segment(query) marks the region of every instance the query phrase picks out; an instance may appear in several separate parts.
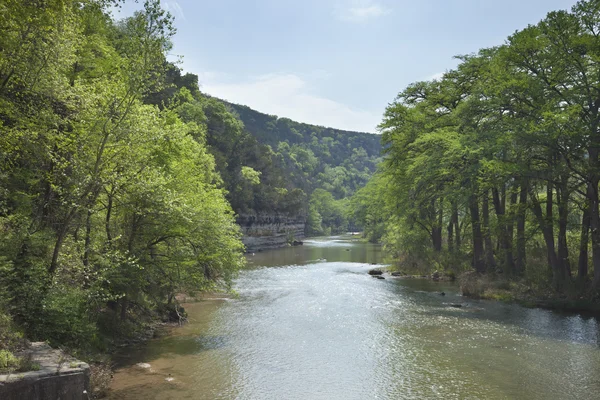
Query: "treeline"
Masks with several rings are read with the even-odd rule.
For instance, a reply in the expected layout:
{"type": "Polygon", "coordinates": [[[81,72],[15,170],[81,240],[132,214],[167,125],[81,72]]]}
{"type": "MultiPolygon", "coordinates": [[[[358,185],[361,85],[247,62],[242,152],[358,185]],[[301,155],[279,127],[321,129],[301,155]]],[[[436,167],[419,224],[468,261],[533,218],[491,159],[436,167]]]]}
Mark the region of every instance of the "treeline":
{"type": "Polygon", "coordinates": [[[405,89],[387,109],[381,126],[385,157],[378,173],[353,199],[353,212],[367,227],[366,233],[374,240],[382,238],[388,248],[406,264],[428,268],[473,269],[480,273],[501,273],[513,277],[523,277],[556,290],[595,295],[600,284],[600,214],[599,210],[600,146],[600,1],[585,0],[577,3],[570,11],[550,12],[544,20],[515,33],[502,45],[459,57],[460,65],[437,80],[414,83],[405,89]]]}
{"type": "MultiPolygon", "coordinates": [[[[10,344],[13,319],[29,338],[82,348],[105,346],[108,339],[134,331],[139,320],[156,310],[176,311],[174,294],[182,290],[194,291],[227,287],[243,262],[239,230],[216,167],[221,161],[211,154],[209,132],[240,124],[228,114],[218,115],[225,108],[202,98],[186,76],[179,75],[166,60],[174,30],[172,17],[161,9],[158,0],[146,0],[142,11],[115,23],[108,12],[119,1],[99,0],[4,0],[0,9],[0,249],[0,350],[10,344]],[[181,89],[172,84],[176,77],[181,89]],[[158,105],[160,95],[166,100],[158,105]]],[[[256,175],[250,170],[240,178],[252,182],[256,175]]]]}
{"type": "MultiPolygon", "coordinates": [[[[296,190],[296,199],[301,199],[302,206],[296,208],[297,212],[307,216],[307,234],[316,235],[344,232],[356,224],[347,208],[347,199],[367,183],[375,171],[380,160],[381,144],[378,135],[334,129],[296,122],[289,119],[261,113],[244,106],[227,103],[228,107],[243,122],[245,130],[265,149],[259,154],[271,156],[267,162],[261,162],[261,157],[243,157],[247,164],[261,173],[261,177],[273,176],[273,172],[265,171],[265,166],[274,166],[284,178],[285,182],[296,190]]],[[[261,212],[272,212],[274,203],[270,200],[253,205],[252,211],[261,212]]],[[[264,186],[255,186],[255,190],[263,192],[264,186]]],[[[255,194],[254,198],[260,198],[260,194],[255,194]]]]}

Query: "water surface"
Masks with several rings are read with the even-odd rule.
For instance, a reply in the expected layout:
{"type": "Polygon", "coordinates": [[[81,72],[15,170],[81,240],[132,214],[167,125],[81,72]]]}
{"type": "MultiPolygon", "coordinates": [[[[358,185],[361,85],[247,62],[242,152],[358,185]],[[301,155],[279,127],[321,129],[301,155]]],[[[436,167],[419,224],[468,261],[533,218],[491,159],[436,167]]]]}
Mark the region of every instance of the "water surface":
{"type": "Polygon", "coordinates": [[[191,323],[172,331],[172,335],[151,341],[141,348],[128,351],[120,357],[125,366],[116,372],[111,395],[112,399],[488,399],[600,399],[600,324],[598,320],[577,315],[560,315],[549,311],[461,298],[454,284],[408,279],[375,280],[366,273],[375,264],[383,263],[380,247],[347,238],[335,237],[306,241],[304,246],[267,251],[248,256],[249,266],[234,284],[239,297],[233,299],[205,301],[187,305],[191,323]],[[141,362],[150,364],[150,368],[135,366],[141,362]],[[451,303],[462,303],[462,308],[450,307],[451,303]]]}

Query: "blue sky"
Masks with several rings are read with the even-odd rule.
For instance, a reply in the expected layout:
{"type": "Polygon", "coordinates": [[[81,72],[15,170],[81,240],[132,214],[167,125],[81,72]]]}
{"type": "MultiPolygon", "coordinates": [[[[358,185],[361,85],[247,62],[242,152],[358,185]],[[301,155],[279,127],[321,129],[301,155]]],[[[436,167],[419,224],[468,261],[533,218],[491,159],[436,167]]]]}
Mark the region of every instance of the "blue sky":
{"type": "MultiPolygon", "coordinates": [[[[183,56],[183,70],[198,75],[202,92],[237,103],[247,105],[259,111],[309,123],[344,129],[374,132],[387,104],[411,82],[433,78],[456,66],[453,55],[473,53],[481,48],[502,44],[508,35],[540,20],[550,11],[571,8],[577,0],[268,0],[160,0],[176,19],[177,34],[174,39],[173,55],[183,56]]],[[[139,5],[130,0],[116,17],[129,15],[139,5]]]]}

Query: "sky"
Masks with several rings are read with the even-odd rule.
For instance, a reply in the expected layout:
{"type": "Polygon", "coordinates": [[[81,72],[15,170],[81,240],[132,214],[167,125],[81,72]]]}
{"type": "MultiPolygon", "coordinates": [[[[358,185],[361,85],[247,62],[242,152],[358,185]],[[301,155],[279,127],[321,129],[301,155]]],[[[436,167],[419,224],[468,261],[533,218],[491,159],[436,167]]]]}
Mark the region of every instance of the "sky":
{"type": "MultiPolygon", "coordinates": [[[[439,77],[446,71],[457,67],[455,55],[475,53],[481,48],[503,44],[509,35],[544,18],[549,11],[571,8],[577,0],[246,0],[161,0],[163,6],[174,15],[177,32],[170,60],[183,55],[181,67],[184,71],[198,75],[201,91],[234,103],[243,104],[262,112],[290,118],[297,121],[348,130],[375,132],[387,105],[410,83],[439,77]]],[[[115,13],[115,18],[128,16],[140,5],[128,0],[121,10],[115,13]]]]}

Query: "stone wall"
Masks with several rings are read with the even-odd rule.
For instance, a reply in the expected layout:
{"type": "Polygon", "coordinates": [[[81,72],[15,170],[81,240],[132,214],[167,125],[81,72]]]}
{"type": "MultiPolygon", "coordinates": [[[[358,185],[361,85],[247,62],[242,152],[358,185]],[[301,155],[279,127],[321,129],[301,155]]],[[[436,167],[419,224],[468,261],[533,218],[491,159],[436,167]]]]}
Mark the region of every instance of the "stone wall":
{"type": "Polygon", "coordinates": [[[304,216],[291,217],[281,214],[245,214],[239,216],[237,221],[241,228],[243,235],[242,241],[245,245],[248,252],[252,252],[265,249],[283,247],[291,240],[300,240],[304,239],[305,220],[304,216]]]}
{"type": "Polygon", "coordinates": [[[23,373],[13,373],[9,375],[0,375],[0,399],[5,400],[86,400],[92,397],[88,395],[90,388],[90,370],[89,365],[70,357],[59,350],[53,349],[44,342],[33,343],[26,353],[30,353],[31,360],[40,368],[36,371],[31,371],[23,373]]]}

